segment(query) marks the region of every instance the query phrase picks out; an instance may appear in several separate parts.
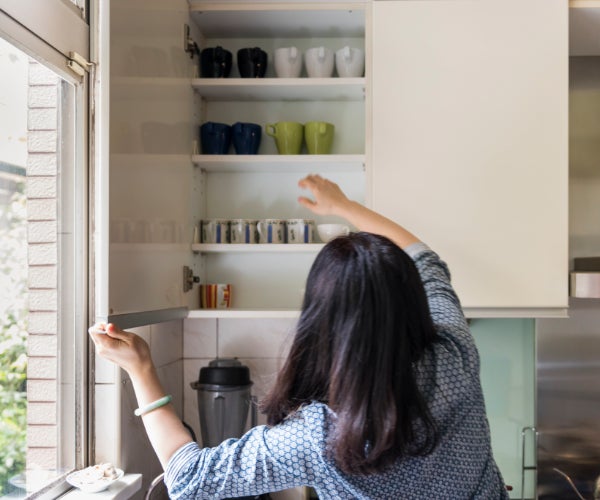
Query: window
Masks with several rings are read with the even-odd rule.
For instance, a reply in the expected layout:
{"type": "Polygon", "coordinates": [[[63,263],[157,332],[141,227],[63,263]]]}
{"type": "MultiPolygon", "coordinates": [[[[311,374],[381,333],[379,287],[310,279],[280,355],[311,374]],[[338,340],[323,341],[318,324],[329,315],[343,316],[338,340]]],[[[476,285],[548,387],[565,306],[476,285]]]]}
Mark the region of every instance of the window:
{"type": "MultiPolygon", "coordinates": [[[[33,9],[30,0],[16,3],[0,1],[0,71],[4,76],[0,86],[0,300],[0,497],[9,493],[12,498],[38,497],[51,498],[64,490],[64,474],[86,463],[86,385],[87,336],[81,334],[87,327],[88,288],[87,275],[87,222],[88,190],[86,78],[68,72],[66,58],[57,51],[57,43],[50,46],[46,40],[52,41],[51,33],[38,31],[35,26],[23,30],[28,18],[19,19],[20,9],[33,9]]],[[[61,24],[70,15],[76,16],[79,10],[70,7],[64,11],[56,7],[45,20],[45,29],[74,31],[61,24]]]]}

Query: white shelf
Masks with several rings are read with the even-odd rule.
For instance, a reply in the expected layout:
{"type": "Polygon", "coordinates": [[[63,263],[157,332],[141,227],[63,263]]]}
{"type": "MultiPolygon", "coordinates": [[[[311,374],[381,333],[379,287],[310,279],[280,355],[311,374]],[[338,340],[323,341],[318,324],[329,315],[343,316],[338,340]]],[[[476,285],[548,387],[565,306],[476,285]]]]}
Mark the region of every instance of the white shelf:
{"type": "Polygon", "coordinates": [[[341,78],[337,77],[325,78],[310,78],[267,78],[259,79],[237,78],[225,78],[221,79],[209,78],[198,78],[192,80],[192,87],[204,98],[211,101],[364,101],[365,95],[365,78],[341,78]]]}
{"type": "Polygon", "coordinates": [[[179,167],[191,167],[192,163],[192,156],[183,154],[110,154],[110,162],[119,167],[147,168],[168,167],[176,168],[179,167]]]}
{"type": "Polygon", "coordinates": [[[203,253],[317,253],[325,245],[320,243],[314,244],[192,244],[192,251],[203,253]]]}
{"type": "Polygon", "coordinates": [[[298,3],[287,5],[283,2],[276,4],[250,2],[242,3],[210,2],[195,0],[189,0],[192,18],[205,38],[299,38],[343,36],[348,37],[365,37],[365,2],[350,2],[338,3],[335,7],[318,3],[307,3],[298,9],[298,3]]]}
{"type": "Polygon", "coordinates": [[[188,312],[188,319],[219,318],[227,319],[230,318],[259,318],[272,319],[299,318],[300,310],[255,310],[233,309],[195,309],[188,312]]]}
{"type": "Polygon", "coordinates": [[[192,162],[206,172],[261,172],[284,173],[300,173],[363,172],[365,167],[365,155],[359,155],[192,155],[192,162]]]}

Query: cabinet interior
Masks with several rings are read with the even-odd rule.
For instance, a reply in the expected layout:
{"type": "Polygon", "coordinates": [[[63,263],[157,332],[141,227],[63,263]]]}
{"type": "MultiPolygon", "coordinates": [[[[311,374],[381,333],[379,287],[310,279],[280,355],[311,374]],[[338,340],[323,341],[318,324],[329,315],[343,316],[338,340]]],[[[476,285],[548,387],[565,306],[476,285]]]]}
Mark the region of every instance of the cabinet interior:
{"type": "MultiPolygon", "coordinates": [[[[193,310],[199,308],[197,287],[185,294],[180,287],[182,265],[189,265],[202,283],[232,283],[232,307],[252,315],[270,314],[273,310],[298,311],[308,270],[321,245],[315,244],[302,251],[282,244],[263,253],[260,246],[243,251],[224,248],[212,253],[194,242],[195,229],[203,218],[311,218],[319,222],[337,222],[336,218],[317,217],[295,201],[301,193],[296,182],[308,173],[319,173],[337,182],[351,198],[366,203],[366,78],[308,78],[304,69],[299,79],[276,78],[272,63],[275,48],[294,46],[302,53],[310,47],[324,46],[335,51],[346,46],[365,49],[365,4],[343,2],[311,3],[193,2],[157,0],[144,4],[132,2],[111,5],[110,209],[111,229],[110,261],[110,298],[112,315],[149,308],[144,303],[157,309],[186,306],[193,310]],[[264,133],[266,124],[280,121],[325,121],[335,124],[334,141],[330,155],[308,155],[304,146],[300,155],[278,156],[274,139],[264,133]],[[227,155],[202,155],[198,127],[208,121],[224,123],[251,122],[262,126],[262,139],[257,156],[235,155],[232,147],[227,155]],[[183,35],[186,26],[200,49],[221,46],[234,54],[231,75],[225,79],[200,78],[198,55],[191,57],[184,52],[183,35]],[[265,79],[240,78],[236,62],[237,49],[257,46],[269,53],[265,79]],[[142,262],[158,272],[136,276],[144,285],[130,285],[132,269],[138,269],[132,260],[142,262]]],[[[231,311],[203,311],[208,316],[228,315],[231,311]]]]}

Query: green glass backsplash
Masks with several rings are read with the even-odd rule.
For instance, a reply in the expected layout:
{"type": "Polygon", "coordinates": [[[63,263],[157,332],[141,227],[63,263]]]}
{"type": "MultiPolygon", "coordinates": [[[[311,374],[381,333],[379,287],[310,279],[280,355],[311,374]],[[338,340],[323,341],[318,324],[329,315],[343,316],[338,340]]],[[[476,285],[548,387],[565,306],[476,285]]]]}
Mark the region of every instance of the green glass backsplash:
{"type": "MultiPolygon", "coordinates": [[[[521,478],[522,454],[521,433],[523,428],[534,425],[535,411],[535,321],[531,319],[474,319],[471,323],[471,329],[480,353],[481,365],[481,379],[490,427],[493,452],[506,484],[513,486],[513,490],[510,494],[511,498],[521,498],[521,478]]],[[[525,476],[525,498],[534,498],[534,474],[528,471],[525,476]]]]}

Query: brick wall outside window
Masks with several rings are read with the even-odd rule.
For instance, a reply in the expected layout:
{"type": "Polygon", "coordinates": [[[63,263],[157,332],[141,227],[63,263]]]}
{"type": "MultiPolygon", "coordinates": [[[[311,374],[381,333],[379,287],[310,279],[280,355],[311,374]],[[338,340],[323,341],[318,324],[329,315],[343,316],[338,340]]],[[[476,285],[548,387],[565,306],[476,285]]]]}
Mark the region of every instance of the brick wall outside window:
{"type": "Polygon", "coordinates": [[[58,315],[58,184],[57,170],[58,158],[58,77],[36,61],[30,61],[28,80],[28,153],[26,174],[28,249],[29,320],[27,346],[28,363],[27,376],[27,468],[53,470],[58,467],[58,414],[58,315]]]}

